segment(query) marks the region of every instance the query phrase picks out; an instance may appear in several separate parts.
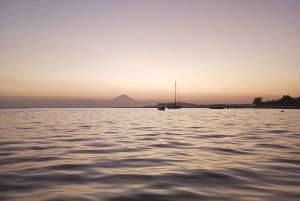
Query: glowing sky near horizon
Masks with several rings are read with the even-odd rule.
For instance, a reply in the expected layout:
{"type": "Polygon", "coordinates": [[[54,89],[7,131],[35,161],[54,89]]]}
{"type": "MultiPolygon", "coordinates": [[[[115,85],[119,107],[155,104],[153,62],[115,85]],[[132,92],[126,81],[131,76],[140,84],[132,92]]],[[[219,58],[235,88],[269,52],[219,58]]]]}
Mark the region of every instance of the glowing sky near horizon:
{"type": "Polygon", "coordinates": [[[211,0],[203,1],[197,0],[173,1],[113,1],[67,0],[31,1],[0,0],[0,97],[46,97],[104,99],[111,99],[124,93],[137,100],[173,100],[174,81],[177,81],[181,99],[186,102],[195,102],[199,103],[220,102],[250,103],[255,96],[271,97],[277,98],[287,94],[296,97],[300,95],[300,0],[293,0],[227,0],[211,0]]]}

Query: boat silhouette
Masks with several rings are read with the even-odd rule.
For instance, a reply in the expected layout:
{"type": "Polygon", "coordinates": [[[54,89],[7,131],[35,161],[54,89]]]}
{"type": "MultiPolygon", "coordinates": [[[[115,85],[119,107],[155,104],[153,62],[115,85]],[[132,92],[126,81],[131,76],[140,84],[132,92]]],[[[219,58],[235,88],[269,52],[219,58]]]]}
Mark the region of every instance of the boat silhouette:
{"type": "Polygon", "coordinates": [[[175,84],[175,102],[173,103],[168,103],[167,106],[168,109],[180,109],[182,107],[181,104],[180,98],[179,94],[177,90],[176,81],[175,84]],[[178,98],[179,98],[180,104],[178,104],[176,99],[177,97],[176,95],[178,94],[178,98]]]}

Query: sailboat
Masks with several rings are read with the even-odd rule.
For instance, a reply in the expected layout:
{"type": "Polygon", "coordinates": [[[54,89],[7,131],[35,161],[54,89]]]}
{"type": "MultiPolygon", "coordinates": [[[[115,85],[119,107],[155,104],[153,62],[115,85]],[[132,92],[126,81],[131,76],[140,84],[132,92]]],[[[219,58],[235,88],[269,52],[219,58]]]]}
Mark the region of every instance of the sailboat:
{"type": "MultiPolygon", "coordinates": [[[[168,109],[179,109],[183,106],[179,105],[182,103],[178,104],[176,101],[176,96],[177,98],[176,94],[177,92],[176,81],[175,84],[175,102],[173,103],[168,103],[167,106],[168,109]]],[[[180,97],[179,97],[179,101],[180,101],[180,97]]],[[[179,93],[178,95],[179,96],[179,93]]]]}

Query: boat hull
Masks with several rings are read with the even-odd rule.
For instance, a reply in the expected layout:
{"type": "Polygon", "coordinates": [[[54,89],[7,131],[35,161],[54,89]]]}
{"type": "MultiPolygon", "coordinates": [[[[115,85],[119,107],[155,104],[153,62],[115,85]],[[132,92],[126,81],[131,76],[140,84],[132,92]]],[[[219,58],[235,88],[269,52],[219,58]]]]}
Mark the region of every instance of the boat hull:
{"type": "Polygon", "coordinates": [[[167,108],[170,109],[179,109],[183,106],[175,105],[168,105],[167,108]]]}
{"type": "Polygon", "coordinates": [[[157,105],[157,109],[160,110],[165,110],[165,103],[158,103],[157,105]]]}

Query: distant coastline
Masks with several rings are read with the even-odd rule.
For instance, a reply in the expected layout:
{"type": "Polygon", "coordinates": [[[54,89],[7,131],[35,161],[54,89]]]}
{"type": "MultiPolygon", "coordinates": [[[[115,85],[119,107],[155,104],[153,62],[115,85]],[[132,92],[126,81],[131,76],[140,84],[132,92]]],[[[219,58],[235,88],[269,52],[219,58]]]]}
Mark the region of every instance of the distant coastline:
{"type": "Polygon", "coordinates": [[[254,98],[253,102],[252,102],[255,107],[258,108],[266,109],[270,108],[275,109],[300,109],[300,97],[295,98],[288,95],[283,95],[283,97],[277,100],[272,99],[272,100],[263,101],[263,97],[258,97],[254,98]]]}
{"type": "MultiPolygon", "coordinates": [[[[138,101],[124,94],[113,99],[105,102],[101,101],[93,100],[61,100],[41,99],[16,99],[12,100],[8,99],[0,99],[0,109],[16,109],[39,108],[157,108],[157,102],[152,100],[142,102],[138,101]]],[[[212,108],[235,109],[249,108],[266,109],[300,109],[300,97],[294,98],[288,95],[284,95],[283,97],[277,100],[272,99],[272,100],[263,101],[263,97],[258,97],[254,98],[253,102],[248,104],[209,104],[197,104],[191,103],[181,102],[182,108],[212,108]]]]}

